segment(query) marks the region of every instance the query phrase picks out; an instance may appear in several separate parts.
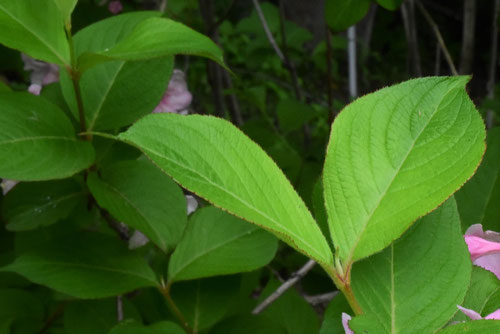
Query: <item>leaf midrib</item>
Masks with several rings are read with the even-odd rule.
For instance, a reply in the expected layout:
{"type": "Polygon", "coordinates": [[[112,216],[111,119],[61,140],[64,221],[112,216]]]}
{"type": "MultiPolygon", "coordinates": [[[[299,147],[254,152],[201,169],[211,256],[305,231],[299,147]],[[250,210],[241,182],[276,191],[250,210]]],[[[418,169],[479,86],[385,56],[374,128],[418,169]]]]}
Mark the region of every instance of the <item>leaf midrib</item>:
{"type": "Polygon", "coordinates": [[[35,32],[37,31],[33,31],[30,29],[21,21],[3,6],[1,5],[0,4],[0,9],[4,11],[7,15],[7,16],[12,18],[12,19],[18,23],[35,37],[51,51],[55,56],[61,60],[63,64],[68,65],[63,57],[53,48],[51,44],[46,41],[35,32]]]}
{"type": "Polygon", "coordinates": [[[431,121],[436,114],[441,103],[450,92],[456,89],[455,84],[453,87],[449,88],[436,105],[435,109],[425,123],[425,124],[419,132],[413,141],[401,162],[395,171],[393,177],[387,185],[384,191],[380,196],[376,204],[373,208],[369,215],[365,220],[359,233],[349,252],[345,262],[346,264],[351,263],[356,249],[371,219],[375,213],[378,209],[380,204],[387,194],[393,183],[399,174],[406,161],[413,150],[421,135],[424,132],[431,121]]]}
{"type": "MultiPolygon", "coordinates": [[[[314,250],[319,256],[320,253],[313,247],[307,242],[296,234],[285,228],[285,226],[280,224],[275,220],[263,212],[259,210],[235,194],[213,182],[208,178],[197,171],[178,162],[173,160],[166,156],[162,154],[151,149],[140,148],[141,150],[148,151],[168,161],[197,175],[208,184],[224,192],[230,196],[237,200],[248,208],[252,210],[256,213],[267,219],[277,226],[281,227],[286,232],[309,247],[310,250],[314,250]]],[[[252,222],[255,224],[271,231],[279,234],[283,234],[283,232],[279,231],[272,227],[259,224],[252,222]]],[[[323,263],[327,263],[323,257],[318,256],[317,261],[318,260],[323,263]]],[[[178,178],[171,177],[174,179],[180,184],[183,184],[176,179],[178,178]]],[[[249,220],[239,216],[237,216],[245,220],[249,220]]]]}

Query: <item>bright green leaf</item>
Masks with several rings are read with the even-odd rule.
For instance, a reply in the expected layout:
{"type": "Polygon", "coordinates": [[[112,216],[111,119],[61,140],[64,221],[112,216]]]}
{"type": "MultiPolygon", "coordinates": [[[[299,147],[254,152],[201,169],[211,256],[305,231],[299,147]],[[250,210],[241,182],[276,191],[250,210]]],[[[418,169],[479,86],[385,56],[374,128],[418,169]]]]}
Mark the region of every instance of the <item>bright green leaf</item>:
{"type": "Polygon", "coordinates": [[[239,278],[236,276],[223,276],[193,281],[189,281],[176,283],[172,286],[171,296],[191,328],[196,332],[209,328],[222,319],[228,310],[229,302],[238,291],[239,285],[239,278]]]}
{"type": "MultiPolygon", "coordinates": [[[[114,61],[101,64],[84,72],[80,80],[81,92],[88,130],[106,130],[113,129],[128,125],[152,111],[160,101],[166,89],[168,81],[173,69],[173,57],[141,61],[114,61]]],[[[160,12],[135,12],[111,17],[88,26],[77,33],[74,38],[75,47],[77,56],[84,52],[95,52],[107,48],[111,48],[121,41],[141,22],[149,18],[160,15],[160,12]]],[[[78,109],[75,97],[73,85],[70,78],[66,73],[61,73],[61,84],[63,93],[74,115],[78,119],[78,109]]]]}
{"type": "Polygon", "coordinates": [[[461,232],[460,222],[455,201],[451,198],[435,211],[420,220],[399,239],[383,251],[353,265],[351,281],[353,290],[363,312],[376,320],[385,333],[400,333],[409,334],[432,333],[447,323],[463,300],[469,285],[471,270],[470,256],[461,232]]]}
{"type": "Polygon", "coordinates": [[[196,115],[185,116],[174,114],[156,114],[145,117],[119,136],[123,140],[137,146],[162,169],[183,186],[233,214],[256,224],[272,232],[296,249],[323,264],[330,265],[333,261],[331,252],[326,241],[307,208],[276,164],[268,157],[260,147],[250,140],[228,121],[213,117],[196,115]]]}
{"type": "Polygon", "coordinates": [[[386,9],[393,11],[395,10],[402,4],[403,0],[376,0],[379,5],[386,9]]]}
{"type": "Polygon", "coordinates": [[[277,249],[277,239],[272,235],[256,226],[242,220],[214,207],[206,207],[196,212],[191,218],[183,238],[172,255],[169,264],[169,280],[176,281],[200,278],[219,275],[225,275],[254,270],[267,264],[272,260],[277,249]]]}
{"type": "Polygon", "coordinates": [[[333,125],[324,170],[325,201],[333,240],[345,265],[368,256],[384,248],[397,238],[418,218],[434,209],[451,195],[471,177],[480,161],[485,149],[485,132],[482,120],[464,88],[469,77],[432,77],[411,80],[367,95],[350,104],[338,115],[333,125]]]}
{"type": "Polygon", "coordinates": [[[124,243],[118,239],[93,232],[79,231],[57,235],[45,241],[41,241],[31,246],[19,255],[14,262],[0,269],[0,271],[15,272],[38,284],[45,285],[55,290],[80,298],[102,298],[122,294],[143,287],[154,286],[158,284],[155,275],[144,259],[134,252],[129,251],[124,243]]]}
{"type": "Polygon", "coordinates": [[[70,23],[71,21],[71,15],[78,1],[79,0],[54,0],[56,4],[59,8],[62,15],[65,23],[70,23]]]}
{"type": "Polygon", "coordinates": [[[19,184],[7,194],[2,203],[2,216],[7,224],[6,228],[11,231],[20,231],[33,229],[39,226],[46,226],[56,222],[67,217],[73,209],[80,201],[84,201],[86,195],[81,185],[72,180],[68,180],[22,183],[19,184]]]}
{"type": "Polygon", "coordinates": [[[90,166],[94,159],[94,152],[90,143],[82,141],[76,137],[73,127],[70,121],[59,108],[40,97],[25,93],[0,93],[0,177],[16,180],[31,181],[66,178],[90,166]]]}
{"type": "Polygon", "coordinates": [[[179,54],[202,56],[210,59],[224,66],[223,55],[219,47],[207,37],[182,24],[166,18],[149,18],[136,26],[132,32],[128,35],[119,43],[112,48],[104,49],[98,52],[91,52],[82,54],[78,60],[79,67],[83,70],[100,63],[115,60],[143,60],[171,56],[179,54]]]}
{"type": "Polygon", "coordinates": [[[6,45],[7,47],[19,50],[37,59],[53,63],[64,65],[68,65],[70,57],[69,48],[65,34],[62,15],[59,9],[53,0],[0,0],[0,43],[6,45]]]}
{"type": "Polygon", "coordinates": [[[495,128],[487,132],[487,149],[482,162],[474,176],[455,195],[464,230],[473,224],[483,224],[483,229],[500,230],[500,208],[498,204],[500,200],[500,128],[495,128]]]}
{"type": "Polygon", "coordinates": [[[171,179],[148,161],[135,161],[120,162],[99,171],[100,178],[96,173],[89,174],[87,183],[98,204],[107,210],[118,220],[142,232],[164,251],[176,245],[182,237],[187,222],[186,201],[182,191],[171,179]]]}
{"type": "Polygon", "coordinates": [[[325,17],[328,25],[334,32],[345,30],[359,21],[367,14],[372,0],[326,0],[325,7],[325,17]]]}
{"type": "Polygon", "coordinates": [[[500,320],[476,320],[474,321],[470,321],[463,323],[456,324],[448,327],[438,332],[438,334],[462,334],[499,333],[500,331],[500,320]]]}

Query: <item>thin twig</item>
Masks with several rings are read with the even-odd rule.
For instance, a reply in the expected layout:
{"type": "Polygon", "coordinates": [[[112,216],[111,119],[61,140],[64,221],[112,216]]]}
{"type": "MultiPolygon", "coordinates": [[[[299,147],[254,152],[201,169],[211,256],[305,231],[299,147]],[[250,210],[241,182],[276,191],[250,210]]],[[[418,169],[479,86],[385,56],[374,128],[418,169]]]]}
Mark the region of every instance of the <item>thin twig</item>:
{"type": "Polygon", "coordinates": [[[124,320],[123,305],[122,295],[118,295],[116,298],[117,314],[117,322],[120,322],[124,320]]]}
{"type": "Polygon", "coordinates": [[[339,292],[338,290],[336,291],[330,292],[322,294],[310,296],[306,295],[305,294],[304,298],[308,303],[314,306],[320,304],[328,302],[332,300],[339,292]]]}
{"type": "Polygon", "coordinates": [[[265,32],[267,38],[272,47],[279,58],[284,64],[285,61],[285,57],[284,55],[273,36],[268,25],[265,17],[258,0],[252,0],[262,26],[265,32]]]}
{"type": "Polygon", "coordinates": [[[441,50],[440,46],[438,42],[436,42],[436,50],[435,61],[434,74],[435,76],[439,76],[440,72],[441,62],[441,50]]]}
{"type": "Polygon", "coordinates": [[[315,266],[316,262],[310,259],[304,266],[297,271],[291,275],[291,277],[261,303],[252,311],[252,314],[258,314],[280,297],[282,294],[295,284],[311,270],[315,266]]]}
{"type": "Polygon", "coordinates": [[[186,333],[190,334],[194,334],[195,332],[189,327],[189,323],[186,320],[184,316],[171,297],[170,292],[171,284],[173,283],[169,282],[165,287],[162,283],[162,285],[159,289],[162,294],[165,298],[168,304],[175,315],[180,322],[182,326],[186,333]]]}
{"type": "Polygon", "coordinates": [[[54,312],[48,317],[39,333],[39,334],[43,334],[47,332],[57,319],[58,319],[62,316],[64,312],[64,308],[66,307],[67,302],[62,302],[54,312]]]}
{"type": "Polygon", "coordinates": [[[475,29],[476,13],[476,0],[465,0],[464,3],[463,26],[463,30],[462,45],[460,61],[459,72],[461,74],[467,74],[471,72],[472,65],[473,61],[474,49],[475,29]]]}
{"type": "Polygon", "coordinates": [[[453,61],[444,41],[439,29],[437,25],[425,8],[420,1],[416,1],[417,6],[431,27],[435,35],[447,62],[450,68],[451,73],[454,75],[459,75],[453,61]]]}
{"type": "Polygon", "coordinates": [[[164,13],[167,7],[167,0],[159,0],[158,9],[158,11],[162,12],[163,13],[164,13]]]}
{"type": "Polygon", "coordinates": [[[243,119],[239,102],[234,91],[234,87],[230,75],[227,71],[223,71],[222,76],[223,74],[224,83],[226,88],[231,91],[227,96],[228,104],[227,102],[230,112],[233,123],[239,126],[243,125],[243,119]]]}
{"type": "MultiPolygon", "coordinates": [[[[491,44],[492,46],[489,66],[489,70],[487,86],[487,95],[489,99],[494,99],[494,92],[496,72],[497,65],[498,45],[498,27],[497,25],[500,8],[500,0],[495,0],[494,6],[494,10],[492,24],[492,37],[491,44]]],[[[494,118],[494,114],[492,110],[488,110],[486,116],[486,126],[488,130],[493,126],[494,118]]]]}
{"type": "Polygon", "coordinates": [[[409,72],[417,76],[418,77],[422,76],[422,71],[421,69],[417,35],[416,30],[414,7],[414,2],[404,2],[400,8],[404,26],[408,47],[408,65],[409,72]]]}
{"type": "Polygon", "coordinates": [[[351,99],[356,98],[358,94],[357,87],[358,89],[357,80],[357,69],[356,60],[357,56],[356,49],[356,26],[354,25],[349,27],[347,31],[348,41],[348,62],[349,84],[349,92],[351,99]]]}

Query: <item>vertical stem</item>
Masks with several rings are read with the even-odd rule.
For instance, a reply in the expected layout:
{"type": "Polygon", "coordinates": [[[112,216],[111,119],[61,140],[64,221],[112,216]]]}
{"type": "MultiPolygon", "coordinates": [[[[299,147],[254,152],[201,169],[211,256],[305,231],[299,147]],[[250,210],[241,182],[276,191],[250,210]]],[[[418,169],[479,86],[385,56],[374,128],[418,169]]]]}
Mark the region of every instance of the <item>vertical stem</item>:
{"type": "Polygon", "coordinates": [[[166,286],[161,286],[159,289],[162,294],[165,298],[168,304],[172,310],[176,317],[177,317],[186,333],[191,334],[195,334],[194,330],[189,327],[189,325],[184,316],[171,297],[170,292],[172,283],[168,282],[166,286]]]}
{"type": "Polygon", "coordinates": [[[464,0],[463,27],[462,44],[460,64],[459,69],[459,74],[467,74],[471,72],[474,50],[474,44],[476,9],[475,0],[464,0]]]}
{"type": "Polygon", "coordinates": [[[354,24],[353,26],[349,27],[347,31],[348,41],[348,61],[349,83],[349,92],[352,99],[356,98],[358,94],[357,87],[357,79],[356,56],[356,29],[354,24]]]}
{"type": "Polygon", "coordinates": [[[439,76],[441,64],[441,49],[439,43],[436,43],[436,48],[435,63],[434,74],[435,76],[439,76]]]}
{"type": "Polygon", "coordinates": [[[329,113],[328,116],[328,123],[331,125],[335,117],[335,113],[333,105],[333,97],[332,88],[333,84],[332,73],[332,61],[333,53],[331,37],[331,33],[327,25],[325,23],[326,52],[327,76],[327,86],[328,108],[329,113]]]}
{"type": "MultiPolygon", "coordinates": [[[[80,74],[77,68],[75,52],[73,39],[70,26],[66,26],[66,32],[70,50],[71,68],[67,69],[69,74],[72,81],[73,86],[75,94],[79,116],[80,128],[81,132],[86,132],[87,130],[82,96],[79,82],[80,78],[80,74]]],[[[91,135],[85,135],[86,140],[91,140],[91,135]]]]}
{"type": "Polygon", "coordinates": [[[117,309],[117,322],[120,322],[124,320],[123,305],[123,299],[122,295],[120,295],[116,297],[117,309]]]}
{"type": "Polygon", "coordinates": [[[340,275],[340,273],[332,266],[328,266],[322,265],[323,268],[327,273],[333,281],[337,288],[342,292],[349,304],[351,308],[355,313],[357,315],[363,314],[361,307],[356,299],[350,284],[350,276],[351,266],[348,266],[344,275],[340,275]]]}

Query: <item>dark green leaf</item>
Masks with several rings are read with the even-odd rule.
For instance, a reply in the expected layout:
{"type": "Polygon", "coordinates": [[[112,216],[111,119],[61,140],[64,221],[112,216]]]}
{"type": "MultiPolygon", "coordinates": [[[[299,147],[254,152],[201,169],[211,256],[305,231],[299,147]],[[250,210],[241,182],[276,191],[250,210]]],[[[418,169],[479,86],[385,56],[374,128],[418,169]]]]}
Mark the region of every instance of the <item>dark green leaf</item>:
{"type": "Polygon", "coordinates": [[[175,281],[186,280],[219,275],[224,275],[253,270],[265,265],[272,260],[277,249],[277,239],[266,231],[214,207],[206,207],[196,212],[191,218],[183,238],[172,255],[169,264],[169,280],[175,281]]]}
{"type": "Polygon", "coordinates": [[[359,21],[365,16],[369,9],[371,2],[370,0],[326,0],[325,7],[325,17],[328,25],[334,32],[345,30],[359,21]]]}
{"type": "Polygon", "coordinates": [[[471,321],[450,326],[438,332],[438,334],[473,334],[500,333],[500,320],[476,320],[475,321],[471,321]]]}
{"type": "Polygon", "coordinates": [[[12,189],[6,196],[2,203],[2,216],[7,224],[6,229],[13,231],[20,231],[33,229],[39,226],[44,226],[49,225],[67,217],[79,201],[85,201],[85,193],[81,186],[73,180],[69,180],[21,183],[12,189]]]}
{"type": "Polygon", "coordinates": [[[0,177],[9,179],[25,181],[34,181],[64,178],[68,177],[90,166],[94,159],[94,152],[91,144],[78,139],[75,135],[73,127],[69,120],[59,108],[40,97],[25,93],[0,93],[0,177]]]}
{"type": "Polygon", "coordinates": [[[14,334],[34,334],[39,332],[43,325],[44,311],[41,301],[32,294],[26,291],[17,289],[0,289],[0,333],[5,334],[13,333],[14,334]],[[3,324],[5,327],[1,328],[3,324]]]}
{"type": "Polygon", "coordinates": [[[105,168],[100,171],[100,177],[95,173],[90,174],[87,181],[89,188],[100,206],[106,209],[118,220],[142,232],[164,251],[176,245],[180,240],[185,228],[187,219],[186,202],[182,191],[170,178],[148,161],[124,161],[105,168]]]}
{"type": "Polygon", "coordinates": [[[329,304],[326,310],[324,315],[324,319],[320,330],[320,334],[345,334],[342,323],[342,313],[353,314],[349,305],[346,299],[343,294],[339,292],[329,304]]]}
{"type": "Polygon", "coordinates": [[[378,4],[386,9],[394,11],[395,10],[402,4],[403,0],[376,0],[378,4]]]}

